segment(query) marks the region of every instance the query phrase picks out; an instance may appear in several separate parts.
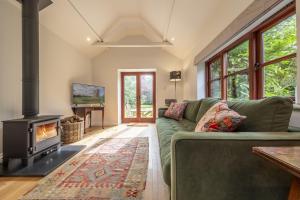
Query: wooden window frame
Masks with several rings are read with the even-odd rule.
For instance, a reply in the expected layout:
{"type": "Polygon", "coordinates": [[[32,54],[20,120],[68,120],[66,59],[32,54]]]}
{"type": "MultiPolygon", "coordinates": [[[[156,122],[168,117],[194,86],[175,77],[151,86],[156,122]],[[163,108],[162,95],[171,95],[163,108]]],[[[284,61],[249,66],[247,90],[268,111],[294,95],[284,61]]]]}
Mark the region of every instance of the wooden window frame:
{"type": "MultiPolygon", "coordinates": [[[[228,92],[227,89],[228,81],[228,77],[231,77],[237,75],[241,75],[247,72],[249,78],[250,56],[248,55],[248,64],[247,68],[241,70],[228,74],[227,70],[228,60],[228,53],[232,50],[233,50],[240,45],[247,41],[248,41],[248,51],[250,55],[251,48],[250,50],[250,35],[248,34],[246,35],[240,39],[235,43],[231,46],[224,52],[224,64],[223,68],[224,74],[224,84],[226,89],[224,91],[224,99],[227,99],[228,92]]],[[[249,98],[250,96],[250,87],[249,89],[249,98]]],[[[248,77],[249,86],[250,84],[249,79],[248,77]]]]}
{"type": "Polygon", "coordinates": [[[223,72],[222,71],[222,67],[221,69],[219,77],[214,79],[211,79],[211,64],[217,61],[218,60],[220,60],[221,67],[222,65],[222,57],[219,56],[221,55],[217,55],[213,57],[210,61],[206,63],[206,66],[208,70],[206,70],[206,77],[207,83],[206,81],[207,88],[206,90],[207,96],[211,96],[211,83],[215,81],[220,81],[221,85],[220,91],[221,93],[220,95],[222,99],[222,76],[223,72]]]}
{"type": "Polygon", "coordinates": [[[213,80],[210,80],[210,64],[220,57],[221,61],[221,99],[227,99],[227,78],[235,74],[241,73],[245,73],[246,70],[248,74],[249,88],[249,99],[259,99],[263,98],[264,85],[263,74],[263,67],[296,57],[296,53],[294,53],[274,59],[270,61],[263,63],[263,46],[262,33],[266,31],[275,26],[296,13],[295,1],[293,1],[280,11],[278,12],[262,23],[233,43],[219,52],[205,63],[206,70],[206,96],[211,98],[211,91],[210,84],[213,80]],[[227,60],[226,62],[227,53],[249,39],[249,56],[248,60],[249,62],[248,69],[242,70],[229,75],[225,73],[227,70],[227,60]]]}

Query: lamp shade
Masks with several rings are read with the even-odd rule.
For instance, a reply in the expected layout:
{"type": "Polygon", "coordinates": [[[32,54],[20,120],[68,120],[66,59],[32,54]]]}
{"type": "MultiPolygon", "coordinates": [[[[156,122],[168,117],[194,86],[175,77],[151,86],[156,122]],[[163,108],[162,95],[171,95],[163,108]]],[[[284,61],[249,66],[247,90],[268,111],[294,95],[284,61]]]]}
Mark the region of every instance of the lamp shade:
{"type": "Polygon", "coordinates": [[[170,81],[181,81],[181,71],[171,71],[170,74],[170,81]]]}

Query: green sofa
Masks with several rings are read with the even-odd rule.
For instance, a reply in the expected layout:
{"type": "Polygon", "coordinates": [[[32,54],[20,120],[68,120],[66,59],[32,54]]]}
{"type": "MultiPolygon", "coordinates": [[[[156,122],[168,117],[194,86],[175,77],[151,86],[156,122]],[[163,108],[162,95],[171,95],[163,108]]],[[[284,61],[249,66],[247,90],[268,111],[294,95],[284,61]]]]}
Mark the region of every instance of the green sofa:
{"type": "Polygon", "coordinates": [[[160,153],[164,179],[166,183],[171,189],[171,200],[178,200],[281,200],[287,198],[291,179],[291,175],[262,159],[252,153],[252,147],[257,146],[289,146],[300,145],[300,132],[288,132],[288,126],[293,107],[293,103],[289,98],[277,97],[274,97],[261,100],[233,101],[228,102],[229,107],[247,118],[234,133],[224,133],[220,132],[210,133],[198,133],[194,132],[194,128],[199,120],[209,108],[220,100],[218,99],[209,98],[196,101],[189,101],[185,111],[183,120],[177,121],[163,117],[166,108],[159,109],[159,117],[156,124],[160,148],[160,153]]]}

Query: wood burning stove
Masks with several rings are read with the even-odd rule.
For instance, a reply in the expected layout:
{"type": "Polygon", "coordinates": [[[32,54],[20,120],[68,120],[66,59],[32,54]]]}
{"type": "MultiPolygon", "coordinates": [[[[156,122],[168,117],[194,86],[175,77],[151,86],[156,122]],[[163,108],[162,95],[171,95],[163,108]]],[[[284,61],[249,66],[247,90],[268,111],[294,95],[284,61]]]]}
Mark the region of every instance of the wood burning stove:
{"type": "Polygon", "coordinates": [[[57,150],[60,146],[60,116],[39,116],[39,117],[27,119],[23,118],[23,119],[10,120],[2,122],[4,125],[3,130],[4,134],[3,141],[3,150],[4,154],[3,159],[3,165],[8,166],[10,159],[21,159],[23,165],[31,165],[35,158],[43,154],[57,150]]]}
{"type": "Polygon", "coordinates": [[[19,0],[22,4],[22,86],[22,112],[25,118],[6,121],[3,122],[3,165],[8,167],[9,159],[21,159],[23,164],[26,165],[32,164],[34,159],[39,155],[56,150],[60,145],[60,116],[38,116],[39,112],[39,11],[52,3],[50,0],[19,0]]]}

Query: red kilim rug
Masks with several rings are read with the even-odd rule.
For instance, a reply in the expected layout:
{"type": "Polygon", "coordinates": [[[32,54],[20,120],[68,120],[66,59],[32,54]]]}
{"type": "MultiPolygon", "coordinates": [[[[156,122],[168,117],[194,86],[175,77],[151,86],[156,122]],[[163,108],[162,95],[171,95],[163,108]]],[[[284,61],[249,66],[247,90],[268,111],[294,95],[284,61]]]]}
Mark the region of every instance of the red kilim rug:
{"type": "Polygon", "coordinates": [[[86,150],[82,153],[66,163],[60,168],[53,173],[41,180],[38,185],[20,199],[67,200],[129,200],[142,199],[142,193],[145,188],[148,164],[148,153],[149,149],[148,138],[109,138],[101,140],[86,150]]]}

